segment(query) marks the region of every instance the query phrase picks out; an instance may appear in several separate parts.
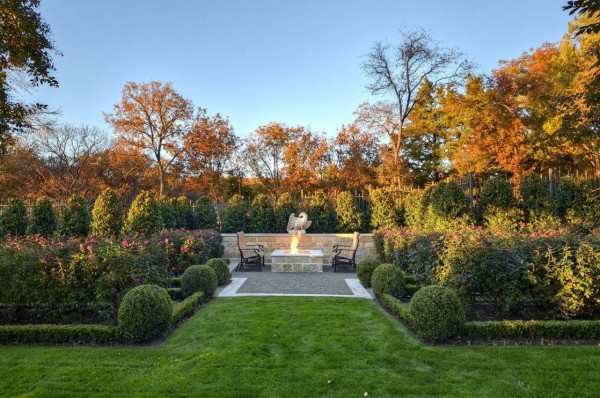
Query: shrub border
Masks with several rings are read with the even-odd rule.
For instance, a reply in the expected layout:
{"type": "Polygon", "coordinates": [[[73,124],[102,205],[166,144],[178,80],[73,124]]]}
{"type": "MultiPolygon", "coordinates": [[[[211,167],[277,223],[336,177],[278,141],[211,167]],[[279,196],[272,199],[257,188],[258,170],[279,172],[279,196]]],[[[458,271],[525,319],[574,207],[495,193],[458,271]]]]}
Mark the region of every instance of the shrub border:
{"type": "MultiPolygon", "coordinates": [[[[529,321],[516,320],[512,321],[466,322],[457,339],[450,340],[452,343],[457,342],[469,343],[488,342],[499,340],[504,340],[514,344],[524,340],[531,342],[540,342],[558,340],[575,340],[600,341],[600,320],[576,320],[554,321],[529,321]]],[[[407,304],[388,294],[378,294],[377,297],[381,305],[393,315],[409,326],[411,325],[410,313],[407,304]]]]}
{"type": "MultiPolygon", "coordinates": [[[[115,345],[121,343],[127,343],[128,341],[118,326],[93,324],[92,325],[72,324],[59,325],[54,324],[29,325],[0,325],[0,345],[21,344],[79,345],[115,345]]],[[[173,303],[173,310],[168,335],[172,332],[181,321],[195,313],[204,300],[204,292],[197,292],[180,302],[173,303]]]]}

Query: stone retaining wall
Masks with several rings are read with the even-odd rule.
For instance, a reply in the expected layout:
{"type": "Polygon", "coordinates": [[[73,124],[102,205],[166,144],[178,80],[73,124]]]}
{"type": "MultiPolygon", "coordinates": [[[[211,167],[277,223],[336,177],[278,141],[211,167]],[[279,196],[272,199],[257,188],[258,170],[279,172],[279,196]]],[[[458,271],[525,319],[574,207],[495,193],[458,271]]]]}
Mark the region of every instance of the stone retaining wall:
{"type": "MultiPolygon", "coordinates": [[[[299,250],[317,249],[323,251],[323,264],[331,264],[331,252],[333,245],[352,245],[353,234],[315,234],[307,233],[301,237],[299,245],[299,250]]],[[[289,249],[291,239],[291,235],[278,233],[269,234],[265,233],[248,233],[244,235],[246,236],[247,245],[259,244],[263,245],[266,253],[265,260],[267,264],[271,264],[271,258],[270,253],[277,249],[289,249]]],[[[377,255],[372,234],[365,233],[360,235],[359,245],[356,256],[357,262],[366,258],[375,258],[377,255]]],[[[235,233],[222,233],[224,250],[223,258],[234,259],[239,259],[239,252],[237,244],[237,237],[235,233]]]]}

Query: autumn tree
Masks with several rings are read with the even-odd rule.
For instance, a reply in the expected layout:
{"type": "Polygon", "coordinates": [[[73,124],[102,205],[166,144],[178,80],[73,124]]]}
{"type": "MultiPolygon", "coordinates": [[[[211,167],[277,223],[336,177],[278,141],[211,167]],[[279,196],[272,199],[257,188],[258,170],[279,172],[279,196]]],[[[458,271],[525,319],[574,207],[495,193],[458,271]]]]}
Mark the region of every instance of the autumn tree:
{"type": "Polygon", "coordinates": [[[139,84],[132,82],[127,83],[123,89],[121,102],[114,106],[114,113],[104,113],[106,122],[111,125],[123,144],[144,153],[149,153],[153,158],[159,177],[159,192],[162,197],[164,189],[165,175],[172,164],[182,154],[181,140],[184,134],[189,131],[193,121],[193,104],[176,92],[170,82],[153,82],[139,84]]]}
{"type": "Polygon", "coordinates": [[[27,140],[29,147],[38,155],[38,160],[29,165],[31,171],[39,183],[38,192],[60,200],[65,200],[74,194],[79,194],[90,199],[97,194],[100,176],[102,169],[99,158],[106,149],[108,143],[107,134],[99,128],[88,126],[75,126],[67,124],[50,128],[38,129],[29,136],[27,140]]]}
{"type": "Polygon", "coordinates": [[[238,139],[228,118],[224,118],[218,113],[214,116],[208,116],[205,109],[200,109],[197,118],[189,132],[186,133],[183,139],[183,143],[185,170],[189,175],[187,183],[187,187],[209,195],[214,200],[224,199],[225,193],[225,188],[223,180],[227,173],[231,174],[234,165],[232,161],[238,145],[238,139]]]}
{"type": "Polygon", "coordinates": [[[425,78],[422,83],[417,94],[422,100],[416,104],[411,115],[410,122],[405,130],[404,153],[412,181],[421,186],[429,182],[439,183],[447,174],[448,170],[445,152],[445,145],[449,134],[448,123],[444,108],[448,87],[441,85],[435,91],[429,79],[425,78]]]}
{"type": "Polygon", "coordinates": [[[321,188],[327,177],[327,173],[328,165],[332,164],[330,146],[325,137],[321,134],[315,133],[308,129],[300,128],[297,130],[295,139],[289,142],[285,148],[283,155],[285,165],[282,170],[285,180],[285,185],[289,191],[297,191],[301,189],[311,190],[321,188]]]}
{"type": "Polygon", "coordinates": [[[349,125],[342,126],[333,142],[333,148],[339,172],[339,178],[341,189],[358,190],[363,190],[368,186],[376,184],[376,167],[378,167],[380,162],[380,144],[379,135],[370,130],[360,128],[356,122],[349,125]]]}
{"type": "Polygon", "coordinates": [[[248,136],[245,141],[245,147],[243,151],[243,155],[247,160],[247,164],[253,177],[256,177],[271,196],[276,197],[284,190],[284,176],[283,171],[286,165],[284,155],[285,151],[289,144],[295,140],[303,130],[302,126],[293,128],[280,123],[273,123],[257,128],[254,133],[248,136]]]}
{"type": "Polygon", "coordinates": [[[8,143],[12,143],[12,133],[23,131],[31,126],[30,120],[31,116],[46,110],[47,106],[40,104],[27,104],[22,102],[19,93],[29,88],[45,84],[56,87],[59,83],[53,75],[55,69],[52,58],[52,54],[60,54],[56,49],[51,38],[51,29],[39,12],[40,0],[12,0],[0,2],[0,152],[4,152],[8,143]]]}
{"type": "Polygon", "coordinates": [[[409,122],[411,114],[417,104],[424,100],[424,93],[419,94],[419,89],[426,77],[435,91],[440,84],[458,85],[465,79],[472,66],[459,50],[442,47],[437,41],[433,40],[429,33],[421,28],[414,31],[404,31],[400,30],[401,40],[398,44],[390,44],[386,42],[377,42],[366,56],[361,68],[372,81],[366,86],[372,95],[384,96],[386,99],[376,106],[380,114],[379,119],[388,121],[391,125],[386,128],[391,148],[392,163],[397,166],[401,164],[402,148],[404,140],[404,130],[409,122]]]}
{"type": "Polygon", "coordinates": [[[597,0],[569,0],[565,6],[563,6],[563,10],[568,11],[571,16],[576,13],[580,16],[588,19],[588,21],[575,29],[573,34],[578,35],[600,33],[600,2],[597,0]]]}

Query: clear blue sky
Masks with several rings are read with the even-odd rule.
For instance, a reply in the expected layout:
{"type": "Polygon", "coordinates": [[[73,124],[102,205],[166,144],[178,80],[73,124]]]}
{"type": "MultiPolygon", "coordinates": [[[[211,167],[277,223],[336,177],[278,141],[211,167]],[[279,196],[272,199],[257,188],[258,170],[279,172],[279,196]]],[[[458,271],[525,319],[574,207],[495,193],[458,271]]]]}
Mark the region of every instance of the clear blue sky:
{"type": "Polygon", "coordinates": [[[43,88],[38,91],[38,100],[62,110],[62,122],[94,125],[106,128],[102,113],[112,111],[126,82],[171,81],[178,92],[200,106],[229,117],[238,134],[243,135],[270,121],[307,125],[318,131],[334,134],[340,125],[351,122],[357,105],[372,97],[364,88],[366,81],[360,68],[361,58],[378,39],[397,40],[398,27],[424,27],[446,46],[458,46],[479,64],[481,72],[488,73],[497,66],[498,60],[515,58],[532,47],[559,40],[566,31],[570,16],[560,8],[567,1],[557,0],[410,0],[209,0],[43,0],[41,11],[52,27],[56,45],[65,55],[56,59],[59,89],[43,88]]]}

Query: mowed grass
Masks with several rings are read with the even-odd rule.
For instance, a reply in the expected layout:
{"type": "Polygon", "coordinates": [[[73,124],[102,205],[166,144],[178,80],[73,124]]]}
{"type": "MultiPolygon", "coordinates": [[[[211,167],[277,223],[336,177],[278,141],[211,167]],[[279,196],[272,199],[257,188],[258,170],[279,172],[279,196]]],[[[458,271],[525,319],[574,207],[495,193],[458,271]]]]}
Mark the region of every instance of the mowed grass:
{"type": "Polygon", "coordinates": [[[415,340],[399,322],[389,316],[373,301],[360,299],[291,297],[216,298],[182,325],[166,342],[159,346],[93,347],[0,347],[0,393],[4,396],[104,396],[299,397],[362,397],[366,391],[369,397],[434,396],[484,397],[489,396],[535,396],[546,397],[569,396],[597,396],[600,392],[600,346],[480,346],[436,347],[426,346],[415,340]]]}

